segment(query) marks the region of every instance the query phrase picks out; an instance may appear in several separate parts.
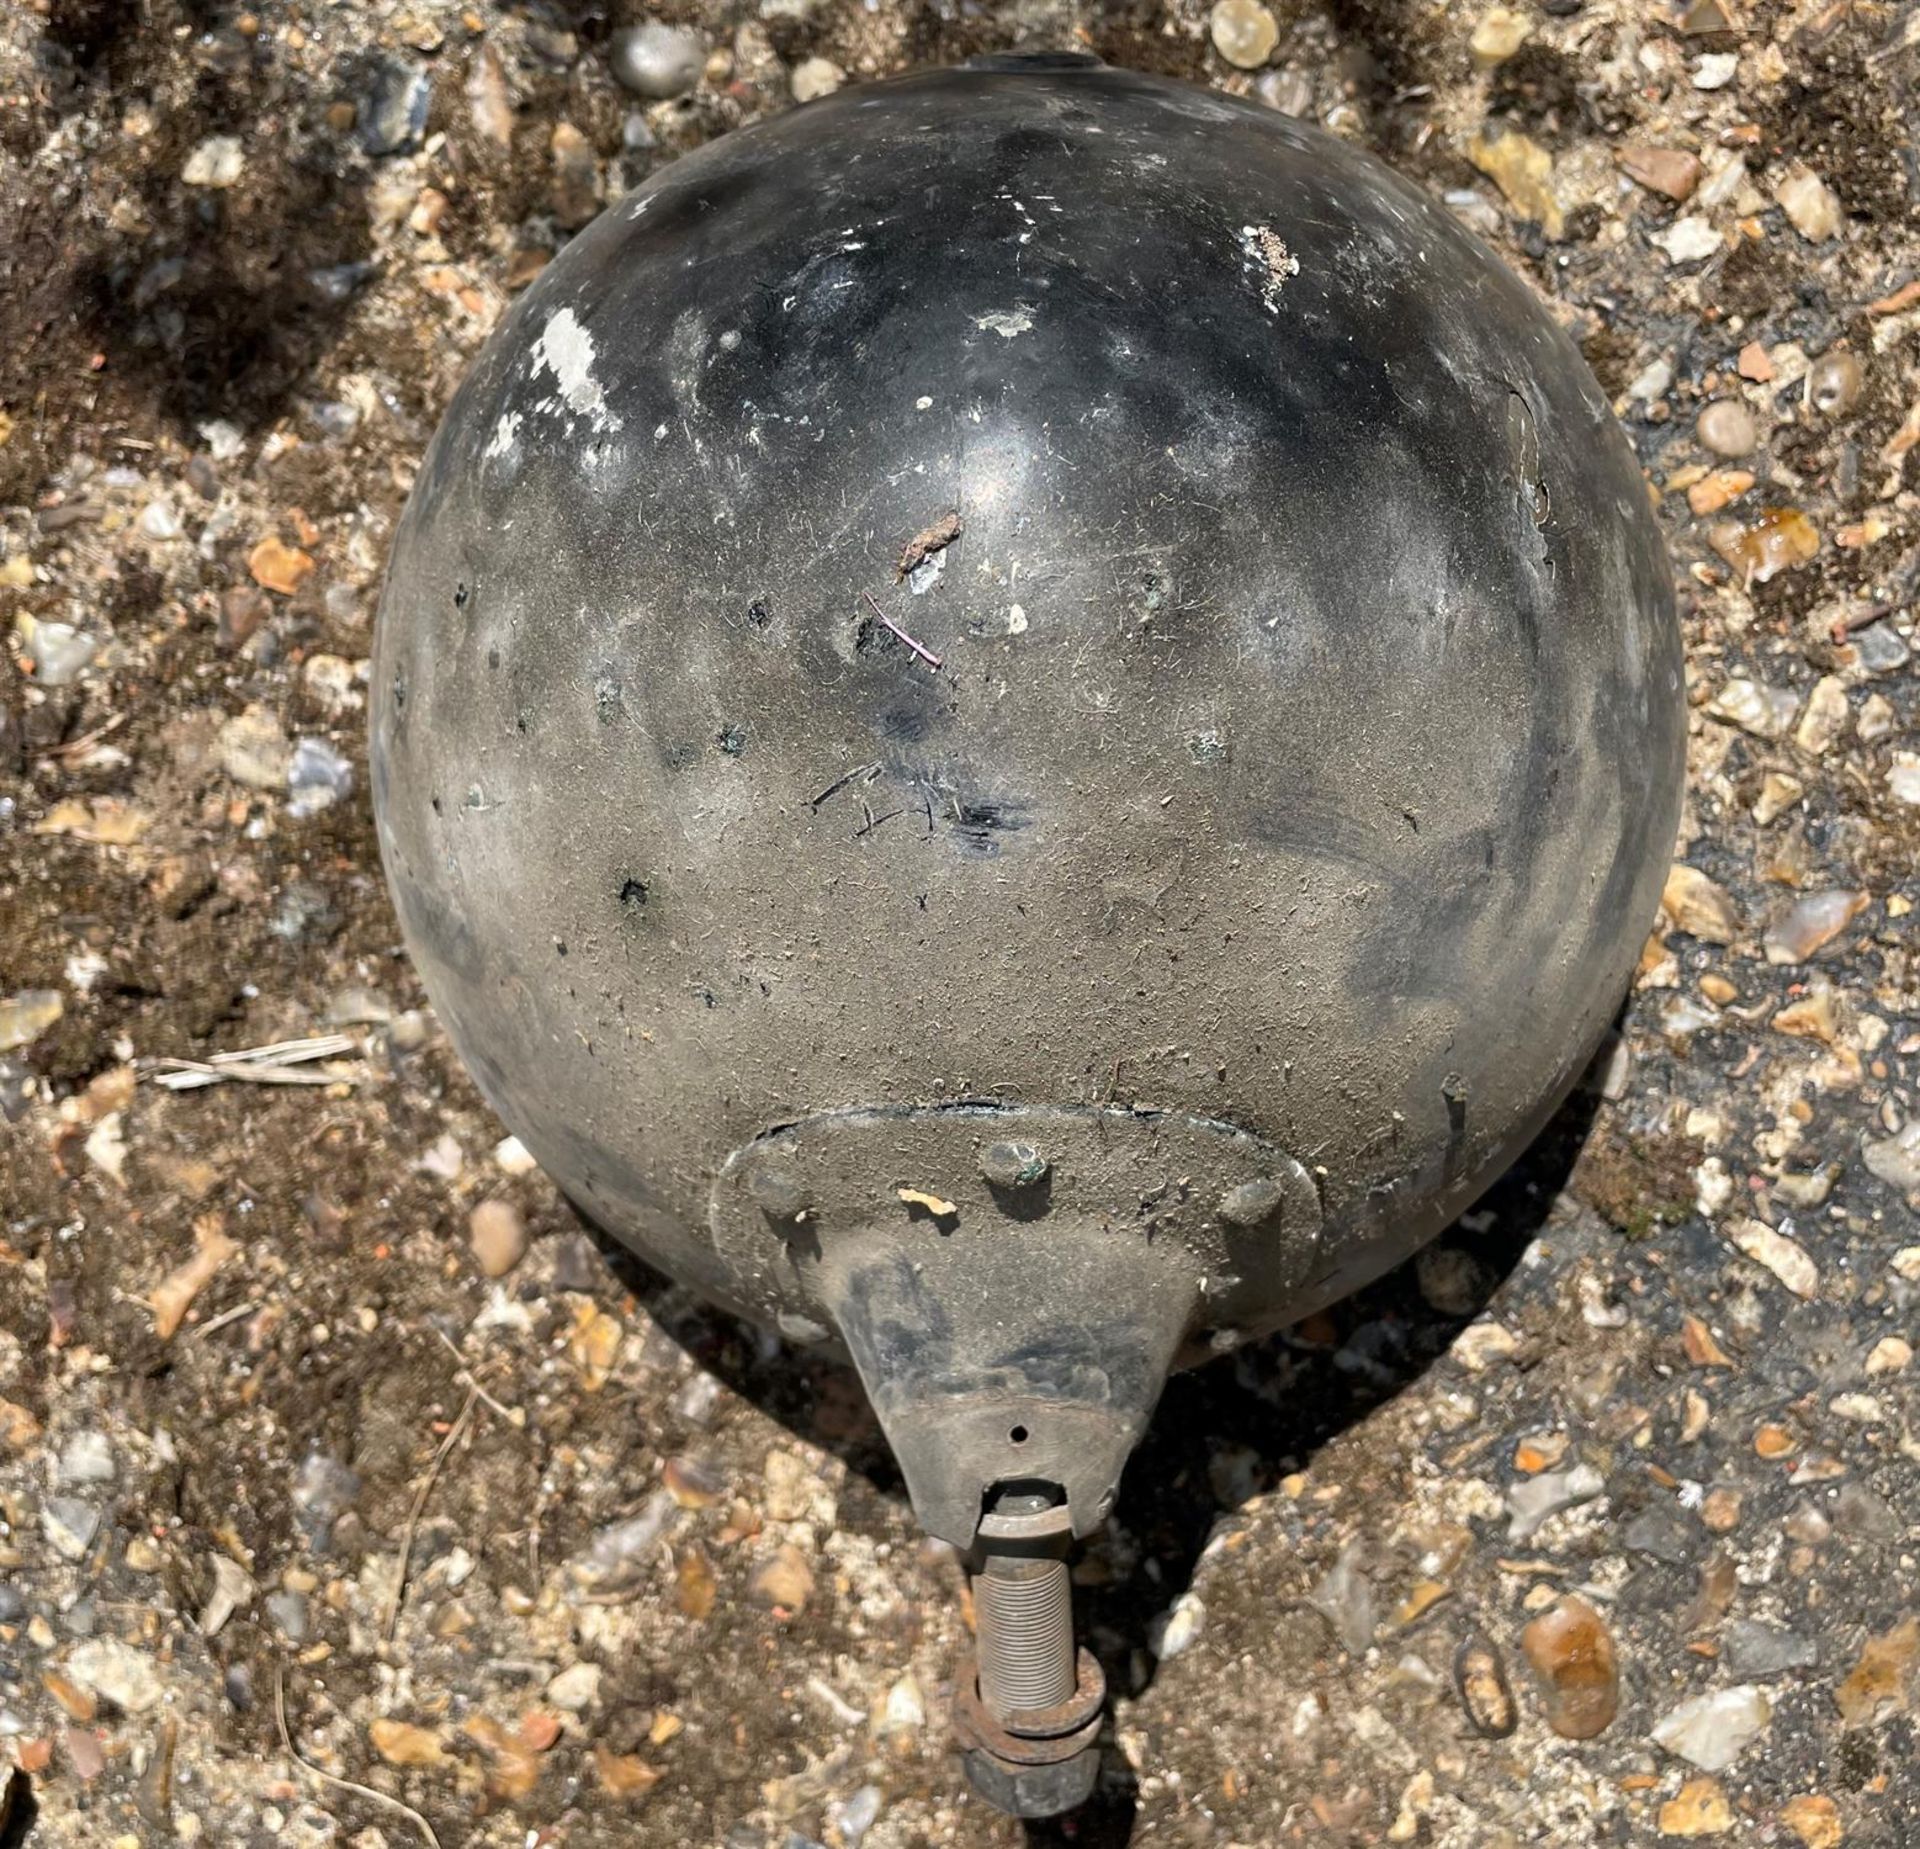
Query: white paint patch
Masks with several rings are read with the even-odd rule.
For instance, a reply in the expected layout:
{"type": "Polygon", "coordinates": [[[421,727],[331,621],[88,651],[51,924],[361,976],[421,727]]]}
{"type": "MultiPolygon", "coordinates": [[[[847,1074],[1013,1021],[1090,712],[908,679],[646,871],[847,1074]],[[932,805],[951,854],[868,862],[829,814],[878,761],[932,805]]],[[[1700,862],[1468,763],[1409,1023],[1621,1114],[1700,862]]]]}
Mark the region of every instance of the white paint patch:
{"type": "Polygon", "coordinates": [[[932,407],[933,399],[929,396],[924,395],[915,400],[915,410],[924,411],[932,407]]]}
{"type": "Polygon", "coordinates": [[[1007,634],[1018,635],[1025,633],[1029,626],[1027,616],[1022,606],[1017,603],[1009,607],[1007,615],[1007,634]]]}
{"type": "Polygon", "coordinates": [[[1027,304],[1017,304],[1013,310],[992,312],[974,318],[976,327],[985,332],[991,332],[1009,340],[1031,330],[1034,324],[1034,306],[1027,304]]]}
{"type": "Polygon", "coordinates": [[[1264,304],[1270,313],[1277,313],[1281,289],[1289,278],[1299,273],[1300,265],[1283,240],[1270,227],[1248,225],[1241,229],[1239,240],[1245,267],[1258,281],[1264,304]]]}
{"type": "Polygon", "coordinates": [[[608,409],[603,389],[591,374],[596,352],[589,334],[570,308],[563,308],[550,318],[532,350],[534,371],[551,370],[569,409],[588,419],[595,429],[611,433],[621,428],[621,420],[608,409]]]}
{"type": "Polygon", "coordinates": [[[497,422],[491,439],[484,453],[485,457],[490,459],[508,453],[515,443],[521,422],[520,412],[509,411],[501,415],[497,422]]]}

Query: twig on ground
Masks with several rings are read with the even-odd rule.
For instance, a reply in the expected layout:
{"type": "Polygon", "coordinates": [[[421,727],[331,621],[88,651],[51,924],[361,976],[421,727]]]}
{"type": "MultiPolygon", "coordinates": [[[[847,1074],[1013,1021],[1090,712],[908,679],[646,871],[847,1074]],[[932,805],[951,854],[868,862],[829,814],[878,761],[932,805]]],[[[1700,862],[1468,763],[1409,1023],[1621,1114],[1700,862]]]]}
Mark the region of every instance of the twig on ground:
{"type": "Polygon", "coordinates": [[[441,1849],[440,1841],[427,1818],[411,1806],[375,1788],[331,1773],[303,1757],[294,1746],[286,1714],[283,1671],[280,1665],[275,1663],[275,1711],[282,1747],[294,1764],[322,1783],[357,1795],[406,1818],[415,1825],[431,1849],[441,1849]]]}
{"type": "Polygon", "coordinates": [[[414,1498],[405,1526],[396,1577],[383,1620],[382,1633],[384,1639],[392,1640],[403,1603],[412,1549],[419,1521],[426,1502],[446,1460],[469,1426],[474,1406],[480,1397],[478,1385],[470,1384],[467,1398],[459,1414],[435,1454],[414,1498]]]}
{"type": "Polygon", "coordinates": [[[459,1349],[443,1330],[435,1329],[434,1333],[460,1365],[455,1377],[457,1383],[467,1387],[479,1396],[480,1400],[516,1430],[524,1430],[526,1420],[524,1408],[506,1406],[485,1390],[471,1370],[467,1367],[459,1349]]]}
{"type": "Polygon", "coordinates": [[[817,809],[830,798],[851,783],[860,778],[871,778],[881,770],[881,763],[873,762],[845,772],[817,795],[809,799],[809,808],[817,809]]]}
{"type": "Polygon", "coordinates": [[[934,654],[890,619],[870,592],[862,593],[874,614],[883,625],[915,654],[937,670],[944,666],[942,658],[934,654]]]}
{"type": "Polygon", "coordinates": [[[361,1043],[352,1035],[337,1033],[216,1054],[204,1062],[166,1056],[150,1062],[154,1083],[176,1092],[230,1081],[276,1085],[323,1086],[342,1082],[338,1073],[300,1069],[310,1062],[361,1051],[361,1043]]]}
{"type": "Polygon", "coordinates": [[[246,1317],[261,1308],[258,1301],[247,1301],[234,1306],[203,1324],[195,1327],[191,1334],[197,1339],[201,1339],[246,1317]]]}

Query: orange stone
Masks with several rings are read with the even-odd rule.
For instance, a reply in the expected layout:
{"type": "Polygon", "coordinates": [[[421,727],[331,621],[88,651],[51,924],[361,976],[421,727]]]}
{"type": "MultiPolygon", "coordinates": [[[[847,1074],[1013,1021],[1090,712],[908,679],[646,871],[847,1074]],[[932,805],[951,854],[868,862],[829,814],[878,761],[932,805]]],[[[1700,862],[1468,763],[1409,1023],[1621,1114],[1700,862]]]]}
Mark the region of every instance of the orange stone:
{"type": "Polygon", "coordinates": [[[1908,1706],[1908,1679],[1920,1647],[1920,1618],[1909,1617],[1881,1636],[1868,1638],[1852,1671],[1835,1692],[1834,1699],[1848,1727],[1868,1725],[1887,1712],[1904,1712],[1908,1706]]]}
{"type": "Polygon", "coordinates": [[[1733,1363],[1720,1347],[1707,1325],[1696,1316],[1688,1315],[1683,1320],[1683,1346],[1689,1363],[1696,1367],[1731,1367],[1733,1363]]]}
{"type": "Polygon", "coordinates": [[[1838,1849],[1846,1834],[1832,1799],[1816,1794],[1804,1794],[1790,1799],[1782,1808],[1781,1819],[1800,1839],[1807,1849],[1838,1849]]]}
{"type": "Polygon", "coordinates": [[[1724,1790],[1716,1779],[1703,1776],[1689,1779],[1672,1799],[1663,1804],[1658,1815],[1658,1826],[1662,1835],[1680,1837],[1699,1837],[1721,1834],[1733,1828],[1734,1818],[1724,1790]]]}
{"type": "Polygon", "coordinates": [[[676,1569],[677,1584],[676,1601],[681,1612],[695,1621],[704,1621],[709,1615],[714,1605],[717,1588],[715,1575],[703,1552],[692,1546],[679,1559],[676,1569]]]}
{"type": "Polygon", "coordinates": [[[630,1798],[641,1796],[659,1781],[661,1774],[636,1756],[614,1754],[604,1746],[596,1746],[594,1754],[595,1767],[603,1787],[612,1796],[630,1798]]]}
{"type": "Polygon", "coordinates": [[[531,1751],[538,1753],[546,1752],[558,1741],[562,1732],[561,1718],[551,1710],[536,1708],[528,1711],[522,1716],[518,1730],[520,1741],[531,1751]]]}
{"type": "Polygon", "coordinates": [[[1791,1432],[1777,1424],[1762,1424],[1755,1432],[1754,1445],[1757,1454],[1765,1459],[1776,1460],[1792,1454],[1797,1448],[1797,1441],[1791,1432]]]}
{"type": "Polygon", "coordinates": [[[1739,1523],[1743,1501],[1739,1492],[1724,1488],[1716,1488],[1705,1497],[1700,1510],[1702,1522],[1712,1533],[1723,1534],[1731,1532],[1739,1523]]]}
{"type": "Polygon", "coordinates": [[[1544,1716],[1552,1730],[1568,1739],[1588,1739],[1599,1735],[1613,1720],[1618,1710],[1619,1684],[1617,1653],[1609,1629],[1597,1610],[1581,1598],[1569,1594],[1526,1626],[1521,1637],[1522,1649],[1542,1695],[1544,1716]]]}
{"type": "Polygon", "coordinates": [[[284,545],[276,536],[268,535],[254,547],[248,557],[249,572],[263,588],[287,596],[293,595],[307,576],[316,568],[316,561],[305,551],[284,545]]]}
{"type": "Polygon", "coordinates": [[[1556,1466],[1564,1457],[1568,1447],[1566,1434],[1554,1433],[1524,1438],[1518,1442],[1514,1455],[1514,1466],[1520,1472],[1531,1475],[1556,1466]]]}

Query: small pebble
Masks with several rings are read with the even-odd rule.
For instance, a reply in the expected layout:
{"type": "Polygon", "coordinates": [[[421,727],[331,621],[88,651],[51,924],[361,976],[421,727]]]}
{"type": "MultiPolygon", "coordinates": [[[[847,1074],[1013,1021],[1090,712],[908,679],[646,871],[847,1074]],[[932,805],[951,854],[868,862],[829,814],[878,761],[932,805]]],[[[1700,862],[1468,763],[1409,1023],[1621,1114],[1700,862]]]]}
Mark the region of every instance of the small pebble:
{"type": "Polygon", "coordinates": [[[282,1590],[271,1595],[264,1601],[267,1612],[289,1642],[297,1645],[305,1642],[309,1634],[309,1604],[305,1595],[289,1590],[282,1590]]]}
{"type": "Polygon", "coordinates": [[[69,1724],[63,1729],[63,1742],[66,1761],[74,1776],[83,1783],[89,1783],[104,1773],[106,1762],[100,1735],[92,1730],[69,1724]]]}
{"type": "Polygon", "coordinates": [[[1696,435],[1703,446],[1714,454],[1731,459],[1749,454],[1760,441],[1756,419],[1746,406],[1735,400],[1714,400],[1703,408],[1696,421],[1696,435]]]}
{"type": "Polygon", "coordinates": [[[692,89],[700,80],[706,61],[706,45],[700,34],[688,28],[651,21],[615,33],[610,48],[611,69],[617,81],[633,93],[656,101],[677,97],[692,89]]]}
{"type": "Polygon", "coordinates": [[[1849,711],[1845,682],[1835,675],[1827,675],[1816,682],[1795,732],[1795,744],[1811,756],[1821,756],[1837,741],[1848,719],[1849,711]]]}
{"type": "Polygon", "coordinates": [[[1190,1591],[1181,1595],[1149,1628],[1148,1645],[1159,1660],[1167,1661],[1183,1653],[1200,1637],[1205,1625],[1206,1608],[1200,1597],[1190,1591]]]}
{"type": "Polygon", "coordinates": [[[1792,1293],[1805,1300],[1811,1300],[1818,1295],[1818,1271],[1814,1261],[1800,1244],[1757,1219],[1738,1218],[1726,1223],[1726,1238],[1744,1255],[1770,1272],[1792,1293]]]}
{"type": "MultiPolygon", "coordinates": [[[[1912,657],[1912,650],[1887,621],[1882,620],[1854,632],[1851,641],[1854,663],[1863,673],[1874,676],[1896,673],[1906,668],[1912,657]]],[[[1920,797],[1903,797],[1909,801],[1920,800],[1920,797]]]]}
{"type": "Polygon", "coordinates": [[[482,1273],[489,1278],[500,1278],[512,1271],[525,1256],[529,1241],[525,1218],[512,1203],[497,1199],[482,1202],[472,1210],[469,1223],[470,1245],[482,1273]]]}
{"type": "Polygon", "coordinates": [[[1209,17],[1209,30],[1214,47],[1227,62],[1240,69],[1255,70],[1266,64],[1277,46],[1279,33],[1277,21],[1271,11],[1256,0],[1216,0],[1209,17]]]}
{"type": "Polygon", "coordinates": [[[756,1604],[795,1613],[804,1608],[814,1591],[815,1581],[812,1570],[798,1549],[789,1544],[780,1547],[756,1566],[748,1581],[748,1593],[756,1604]]]}
{"type": "Polygon", "coordinates": [[[326,1552],[333,1526],[358,1499],[362,1482],[356,1473],[339,1460],[319,1450],[309,1451],[296,1473],[291,1494],[296,1520],[316,1552],[326,1552]]]}
{"type": "Polygon", "coordinates": [[[1783,737],[1799,708],[1799,697],[1791,691],[1744,678],[1736,678],[1728,681],[1705,709],[1710,716],[1736,725],[1753,736],[1769,740],[1783,737]]]}
{"type": "Polygon", "coordinates": [[[1627,1524],[1621,1537],[1629,1551],[1645,1554],[1668,1564],[1681,1565],[1691,1560],[1696,1550],[1694,1534],[1670,1502],[1659,1502],[1650,1506],[1627,1524]]]}
{"type": "Polygon", "coordinates": [[[1485,1738],[1504,1738],[1512,1734],[1518,1725],[1518,1711],[1500,1652],[1491,1640],[1478,1633],[1465,1639],[1456,1654],[1453,1667],[1455,1685],[1472,1727],[1485,1738]]]}
{"type": "Polygon", "coordinates": [[[1489,1282],[1484,1267],[1470,1253],[1444,1242],[1425,1247],[1416,1258],[1416,1276],[1422,1297],[1431,1308],[1446,1316],[1471,1316],[1485,1301],[1489,1282]]]}
{"type": "Polygon", "coordinates": [[[580,1713],[598,1700],[602,1671],[598,1663],[580,1662],[562,1671],[548,1682],[545,1691],[545,1698],[556,1707],[571,1713],[580,1713]]]}
{"type": "Polygon", "coordinates": [[[69,1653],[66,1668],[73,1679],[126,1714],[143,1713],[159,1705],[168,1691],[154,1657],[115,1638],[102,1637],[85,1640],[69,1653]]]}
{"type": "Polygon", "coordinates": [[[701,1509],[715,1506],[727,1492],[728,1480],[723,1470],[708,1460],[688,1455],[679,1455],[668,1459],[662,1470],[662,1482],[678,1506],[684,1509],[701,1509]]]}
{"type": "Polygon", "coordinates": [[[396,154],[416,143],[424,133],[431,103],[432,79],[426,68],[390,59],[377,64],[372,82],[359,107],[356,118],[362,145],[369,154],[380,156],[396,154]]]}
{"type": "Polygon", "coordinates": [[[101,1521],[100,1511],[79,1499],[65,1496],[55,1496],[48,1499],[41,1511],[42,1529],[49,1542],[62,1557],[76,1561],[84,1557],[98,1532],[101,1521]]]}
{"type": "Polygon", "coordinates": [[[1863,372],[1858,360],[1846,349],[1836,348],[1826,353],[1809,368],[1805,383],[1805,402],[1822,416],[1841,417],[1854,408],[1863,388],[1863,372]]]}
{"type": "Polygon", "coordinates": [[[60,1020],[64,1012],[64,999],[59,991],[34,989],[0,999],[0,1051],[9,1051],[29,1045],[60,1020]]]}
{"type": "Polygon", "coordinates": [[[1684,150],[1658,147],[1633,146],[1623,150],[1618,157],[1622,169],[1639,184],[1678,202],[1683,202],[1692,195],[1700,181],[1703,166],[1697,156],[1684,150]]]}
{"type": "Polygon", "coordinates": [[[829,1823],[847,1849],[855,1849],[878,1818],[882,1807],[883,1795],[880,1786],[869,1784],[862,1787],[848,1798],[829,1806],[829,1823]]]}
{"type": "Polygon", "coordinates": [[[1831,1798],[1820,1794],[1801,1794],[1790,1798],[1781,1808],[1781,1820],[1793,1831],[1805,1849],[1840,1849],[1845,1840],[1845,1829],[1837,1806],[1831,1798]]]}
{"type": "Polygon", "coordinates": [[[600,1529],[582,1552],[569,1563],[569,1573],[585,1597],[591,1600],[613,1600],[639,1585],[656,1562],[656,1549],[676,1516],[676,1500],[668,1490],[654,1490],[637,1513],[600,1529]]]}
{"type": "Polygon", "coordinates": [[[500,58],[491,45],[483,44],[473,61],[465,90],[470,117],[477,131],[487,140],[503,149],[511,145],[514,119],[513,105],[500,58]]]}
{"type": "Polygon", "coordinates": [[[1746,1684],[1712,1691],[1681,1704],[1652,1729],[1652,1737],[1663,1749],[1705,1772],[1725,1772],[1768,1727],[1772,1711],[1768,1696],[1756,1686],[1746,1684]]]}
{"type": "Polygon", "coordinates": [[[245,171],[245,155],[241,144],[236,137],[217,135],[203,140],[193,148],[182,170],[182,180],[186,185],[208,189],[228,189],[237,184],[245,171]]]}
{"type": "Polygon", "coordinates": [[[1372,1643],[1376,1622],[1376,1610],[1372,1585],[1363,1569],[1363,1545],[1358,1540],[1346,1543],[1333,1567],[1307,1595],[1307,1602],[1324,1617],[1343,1646],[1355,1658],[1363,1656],[1372,1643]]]}
{"type": "Polygon", "coordinates": [[[318,813],[351,793],[354,780],[352,764],[326,740],[318,737],[301,737],[295,742],[285,776],[289,794],[288,813],[297,819],[318,813]]]}
{"type": "Polygon", "coordinates": [[[1522,1634],[1522,1648],[1542,1693],[1546,1721],[1556,1734],[1572,1739],[1592,1739],[1610,1725],[1618,1710],[1619,1680],[1617,1655],[1612,1635],[1598,1611],[1583,1599],[1569,1594],[1527,1625],[1522,1634]]]}
{"type": "Polygon", "coordinates": [[[1709,219],[1697,214],[1677,219],[1665,229],[1650,235],[1650,241],[1666,252],[1670,263],[1676,266],[1699,262],[1720,252],[1724,243],[1722,235],[1709,219]]]}
{"type": "Polygon", "coordinates": [[[277,792],[284,790],[292,759],[292,746],[275,715],[256,704],[225,722],[216,735],[213,754],[216,763],[234,780],[254,789],[277,792]]]}
{"type": "Polygon", "coordinates": [[[1263,104],[1286,116],[1297,118],[1308,118],[1313,114],[1314,97],[1312,80],[1303,71],[1262,71],[1255,83],[1255,93],[1263,104]]]}
{"type": "Polygon", "coordinates": [[[1606,1479],[1590,1465],[1580,1464],[1567,1471],[1542,1474],[1513,1485],[1508,1492],[1509,1520],[1508,1539],[1515,1542],[1526,1542],[1555,1514],[1593,1500],[1603,1493],[1606,1479]]]}
{"type": "Polygon", "coordinates": [[[1769,964],[1788,965],[1804,962],[1837,937],[1871,902],[1871,895],[1864,891],[1829,890],[1803,895],[1769,924],[1762,944],[1769,964]]]}
{"type": "Polygon", "coordinates": [[[801,61],[793,70],[790,81],[790,89],[795,102],[803,104],[832,93],[845,83],[845,73],[839,66],[824,57],[812,56],[801,61]]]}
{"type": "Polygon", "coordinates": [[[565,230],[576,230],[588,223],[599,211],[601,203],[598,168],[592,145],[575,125],[563,120],[556,125],[550,139],[552,178],[548,198],[556,222],[565,230]]]}
{"type": "Polygon", "coordinates": [[[1481,16],[1469,39],[1470,56],[1475,67],[1490,71],[1514,56],[1530,36],[1531,22],[1525,14],[1503,6],[1494,6],[1481,16]]]}
{"type": "Polygon", "coordinates": [[[116,1466],[110,1442],[104,1433],[96,1431],[81,1431],[68,1440],[60,1455],[58,1468],[61,1482],[75,1484],[112,1482],[116,1474],[116,1466]]]}
{"type": "Polygon", "coordinates": [[[1774,197],[1796,231],[1809,242],[1823,242],[1837,236],[1843,225],[1842,209],[1837,197],[1821,178],[1805,167],[1796,164],[1774,188],[1774,197]]]}
{"type": "Polygon", "coordinates": [[[52,688],[71,686],[95,659],[101,646],[100,639],[72,625],[57,621],[35,621],[27,631],[25,652],[36,685],[52,688]]]}
{"type": "Polygon", "coordinates": [[[1862,1146],[1863,1159],[1870,1174],[1904,1194],[1920,1196],[1920,1115],[1909,1119],[1902,1129],[1886,1139],[1869,1139],[1862,1146]]]}
{"type": "Polygon", "coordinates": [[[210,1637],[218,1634],[233,1615],[251,1602],[256,1590],[252,1577],[232,1559],[224,1555],[214,1554],[210,1562],[213,1579],[213,1588],[199,1618],[199,1627],[203,1635],[210,1637]]]}
{"type": "Polygon", "coordinates": [[[924,1698],[914,1677],[909,1673],[897,1680],[888,1691],[877,1731],[884,1737],[910,1736],[925,1726],[927,1717],[924,1698]]]}
{"type": "Polygon", "coordinates": [[[1752,1619],[1734,1619],[1727,1624],[1722,1635],[1722,1656],[1730,1673],[1743,1679],[1776,1675],[1788,1670],[1817,1667],[1819,1650],[1814,1640],[1752,1619]]]}
{"type": "Polygon", "coordinates": [[[1722,1835],[1734,1827],[1735,1817],[1724,1790],[1712,1777],[1700,1776],[1686,1781],[1675,1796],[1663,1803],[1658,1813],[1657,1826],[1662,1836],[1690,1838],[1722,1835]]]}

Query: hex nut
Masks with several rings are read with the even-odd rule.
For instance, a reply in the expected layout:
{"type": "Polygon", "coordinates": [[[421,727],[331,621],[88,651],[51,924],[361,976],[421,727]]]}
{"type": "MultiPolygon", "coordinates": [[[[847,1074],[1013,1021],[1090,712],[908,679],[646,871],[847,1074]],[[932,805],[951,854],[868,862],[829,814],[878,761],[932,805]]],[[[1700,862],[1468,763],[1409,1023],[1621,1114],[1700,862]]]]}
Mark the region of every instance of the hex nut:
{"type": "Polygon", "coordinates": [[[1036,1766],[1014,1766],[982,1747],[968,1747],[961,1756],[969,1783],[980,1797],[1010,1815],[1028,1820],[1055,1816],[1079,1807],[1091,1796],[1098,1777],[1101,1751],[1096,1742],[1058,1763],[1036,1766]]]}

